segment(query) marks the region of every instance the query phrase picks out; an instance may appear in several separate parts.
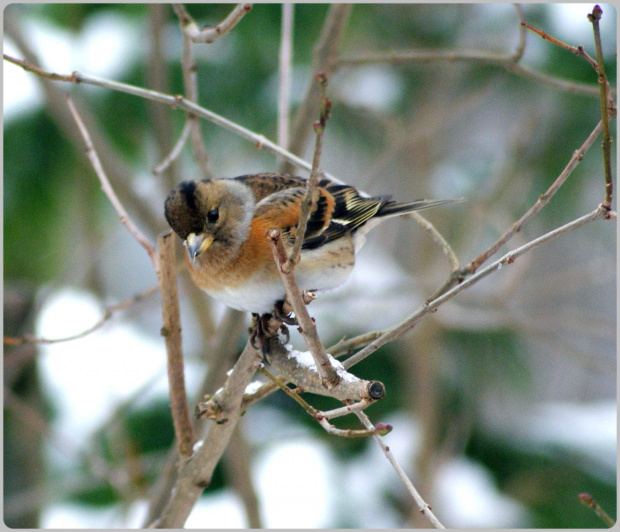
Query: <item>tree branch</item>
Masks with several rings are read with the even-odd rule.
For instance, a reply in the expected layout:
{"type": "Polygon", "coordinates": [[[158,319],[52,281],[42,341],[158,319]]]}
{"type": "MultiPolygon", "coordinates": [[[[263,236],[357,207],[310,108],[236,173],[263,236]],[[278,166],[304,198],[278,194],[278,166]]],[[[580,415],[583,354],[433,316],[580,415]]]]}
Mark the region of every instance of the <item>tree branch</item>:
{"type": "Polygon", "coordinates": [[[603,139],[602,145],[604,170],[605,174],[605,198],[603,203],[606,207],[611,208],[613,196],[613,182],[611,162],[611,138],[609,122],[610,116],[615,117],[616,113],[613,101],[609,95],[609,84],[606,76],[602,50],[599,22],[603,12],[599,5],[595,5],[592,12],[588,17],[592,24],[596,49],[598,68],[595,69],[598,75],[598,79],[600,92],[603,139]]]}
{"type": "Polygon", "coordinates": [[[42,338],[29,335],[25,335],[18,337],[4,337],[3,341],[5,345],[18,345],[30,343],[52,344],[57,343],[70,341],[82,338],[94,332],[100,328],[113,317],[115,313],[130,307],[146,298],[159,290],[159,285],[155,285],[147,290],[115,305],[106,308],[101,318],[92,326],[76,334],[60,338],[42,338]]]}
{"type": "MultiPolygon", "coordinates": [[[[311,171],[313,165],[274,143],[262,135],[257,134],[233,122],[186,99],[179,95],[173,96],[136,86],[95,77],[75,72],[71,77],[63,77],[60,81],[70,81],[74,83],[83,83],[121,92],[144,98],[164,104],[176,109],[180,109],[191,112],[254,143],[257,148],[267,150],[301,168],[311,171]]],[[[21,60],[2,54],[5,60],[21,66],[21,60]]],[[[337,183],[343,182],[325,171],[324,176],[337,183]]],[[[28,67],[27,71],[35,72],[28,67]]]]}
{"type": "MultiPolygon", "coordinates": [[[[437,518],[432,511],[431,507],[424,501],[400,465],[396,460],[393,454],[387,445],[383,441],[380,434],[375,433],[373,436],[378,445],[396,472],[398,476],[405,486],[407,490],[417,504],[419,509],[422,514],[426,515],[435,528],[442,529],[446,528],[437,518]]],[[[364,412],[357,412],[356,414],[369,431],[375,428],[367,416],[364,412]]]]}
{"type": "Polygon", "coordinates": [[[244,390],[250,382],[256,370],[257,364],[260,360],[260,355],[248,341],[245,347],[226,382],[218,405],[224,415],[220,423],[211,423],[208,433],[203,441],[194,446],[194,454],[181,464],[179,474],[169,500],[160,518],[150,525],[151,528],[182,528],[188,516],[204,489],[210,484],[214,469],[226,448],[242,412],[241,405],[244,390]]]}
{"type": "Polygon", "coordinates": [[[180,313],[177,286],[175,247],[174,237],[172,231],[157,238],[157,242],[161,269],[160,274],[160,286],[162,298],[162,314],[163,322],[161,333],[165,340],[166,347],[170,403],[176,439],[180,456],[185,457],[191,456],[194,443],[194,434],[190,418],[184,376],[184,365],[182,351],[180,313]]]}
{"type": "Polygon", "coordinates": [[[237,24],[252,8],[252,3],[242,3],[237,5],[229,15],[220,23],[213,27],[207,27],[200,29],[196,23],[187,12],[182,4],[173,4],[173,8],[179,17],[183,33],[189,37],[193,43],[211,43],[217,38],[224,35],[232,30],[237,24]]]}
{"type": "Polygon", "coordinates": [[[321,99],[320,114],[319,120],[315,122],[316,140],[313,158],[311,174],[307,184],[306,192],[302,202],[300,215],[297,225],[295,239],[292,247],[291,252],[286,261],[282,266],[284,272],[290,272],[295,267],[299,260],[302,246],[304,240],[307,227],[307,222],[316,201],[315,192],[318,183],[320,172],[319,167],[326,124],[331,112],[331,101],[325,96],[327,81],[323,73],[319,73],[316,77],[316,82],[320,85],[321,89],[320,97],[321,99]]]}
{"type": "Polygon", "coordinates": [[[68,95],[67,103],[86,144],[87,148],[87,155],[101,183],[101,188],[111,202],[121,221],[138,242],[147,252],[153,264],[156,273],[159,277],[160,266],[158,257],[154,247],[137,227],[130,218],[113,190],[102,166],[89,134],[71,99],[68,95]]]}
{"type": "Polygon", "coordinates": [[[332,365],[318,336],[314,322],[308,313],[300,291],[296,282],[293,271],[285,271],[284,266],[287,260],[287,255],[281,237],[280,231],[276,229],[270,229],[266,235],[272,248],[273,254],[285,288],[288,300],[292,307],[300,327],[300,331],[309,348],[322,379],[323,384],[329,390],[337,386],[341,379],[332,365]]]}
{"type": "Polygon", "coordinates": [[[552,198],[581,161],[600,133],[602,129],[602,124],[600,121],[579,149],[575,151],[566,166],[547,191],[540,196],[534,205],[501,236],[494,244],[464,267],[463,269],[456,272],[456,277],[461,278],[474,272],[517,233],[545,206],[550,202],[552,198]]]}
{"type": "MultiPolygon", "coordinates": [[[[337,61],[337,50],[343,35],[346,24],[352,8],[352,4],[331,4],[319,40],[313,52],[313,61],[311,69],[313,79],[321,71],[327,79],[331,77],[335,69],[337,61]]],[[[314,118],[318,113],[320,86],[310,81],[307,91],[294,119],[293,128],[289,149],[294,154],[301,155],[305,146],[314,118]]],[[[283,165],[281,171],[290,173],[293,169],[288,165],[283,165]]],[[[286,159],[290,163],[297,164],[290,159],[286,159]]]]}
{"type": "MultiPolygon", "coordinates": [[[[600,219],[611,219],[609,216],[610,212],[603,206],[599,206],[596,210],[543,235],[508,253],[499,259],[433,300],[425,302],[420,308],[399,324],[385,331],[380,337],[373,341],[360,351],[350,357],[343,362],[344,369],[348,369],[364,359],[381,347],[401,336],[429,314],[433,312],[444,303],[456,295],[495,271],[500,270],[503,266],[511,264],[517,259],[532,249],[595,220],[600,219]]],[[[612,217],[616,215],[612,212],[612,217]]]]}
{"type": "Polygon", "coordinates": [[[278,124],[277,143],[284,148],[288,147],[290,131],[289,130],[290,94],[293,48],[294,8],[294,4],[285,2],[282,6],[282,16],[280,46],[279,61],[279,74],[278,79],[279,83],[278,96],[278,124]]]}

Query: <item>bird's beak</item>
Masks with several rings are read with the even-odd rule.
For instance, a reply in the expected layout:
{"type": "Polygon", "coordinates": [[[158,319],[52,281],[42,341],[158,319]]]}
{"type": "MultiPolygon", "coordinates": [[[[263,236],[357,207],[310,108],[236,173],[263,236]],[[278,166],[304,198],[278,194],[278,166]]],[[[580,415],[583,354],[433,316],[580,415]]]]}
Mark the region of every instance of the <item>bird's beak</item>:
{"type": "Polygon", "coordinates": [[[213,237],[206,235],[203,233],[197,235],[194,233],[190,233],[184,243],[188,250],[189,256],[192,262],[194,262],[197,256],[201,253],[205,251],[210,246],[213,241],[213,237]]]}

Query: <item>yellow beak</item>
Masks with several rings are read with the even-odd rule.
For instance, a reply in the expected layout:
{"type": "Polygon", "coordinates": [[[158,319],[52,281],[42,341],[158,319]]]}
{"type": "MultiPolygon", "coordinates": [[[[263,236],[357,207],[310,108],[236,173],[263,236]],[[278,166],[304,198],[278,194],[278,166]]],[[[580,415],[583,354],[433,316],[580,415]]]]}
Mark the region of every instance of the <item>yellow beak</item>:
{"type": "Polygon", "coordinates": [[[190,233],[187,238],[184,242],[184,244],[188,250],[189,256],[191,261],[194,262],[197,256],[201,253],[205,251],[210,246],[213,241],[213,236],[208,236],[203,233],[197,235],[194,233],[190,233]]]}

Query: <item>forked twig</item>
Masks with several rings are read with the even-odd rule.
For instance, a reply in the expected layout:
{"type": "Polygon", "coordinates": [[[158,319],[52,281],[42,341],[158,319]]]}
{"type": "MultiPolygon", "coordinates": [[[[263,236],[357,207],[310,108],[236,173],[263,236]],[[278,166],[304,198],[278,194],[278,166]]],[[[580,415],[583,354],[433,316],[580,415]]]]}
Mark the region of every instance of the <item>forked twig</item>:
{"type": "Polygon", "coordinates": [[[242,3],[237,5],[227,17],[220,23],[213,27],[207,27],[200,29],[194,20],[187,12],[182,4],[173,4],[175,11],[178,15],[182,25],[183,33],[187,35],[193,43],[211,43],[217,38],[231,31],[237,24],[252,8],[252,3],[242,3]]]}
{"type": "Polygon", "coordinates": [[[427,301],[416,311],[400,323],[384,332],[380,337],[373,341],[360,351],[343,361],[343,366],[347,369],[359,362],[387,343],[399,337],[412,328],[427,315],[433,312],[444,303],[465,289],[478,282],[483,278],[507,265],[512,264],[515,260],[536,247],[598,219],[615,219],[616,213],[601,205],[595,210],[547,233],[510,252],[478,272],[431,301],[427,301]]]}
{"type": "Polygon", "coordinates": [[[291,390],[282,379],[276,376],[260,364],[258,367],[258,371],[267,377],[273,382],[290,397],[294,400],[329,433],[336,436],[350,438],[372,436],[376,434],[385,435],[389,433],[392,429],[391,425],[384,424],[380,424],[369,429],[340,429],[330,424],[328,420],[352,413],[358,413],[374,402],[368,400],[359,402],[352,405],[326,412],[319,411],[307,403],[295,390],[291,390]]]}

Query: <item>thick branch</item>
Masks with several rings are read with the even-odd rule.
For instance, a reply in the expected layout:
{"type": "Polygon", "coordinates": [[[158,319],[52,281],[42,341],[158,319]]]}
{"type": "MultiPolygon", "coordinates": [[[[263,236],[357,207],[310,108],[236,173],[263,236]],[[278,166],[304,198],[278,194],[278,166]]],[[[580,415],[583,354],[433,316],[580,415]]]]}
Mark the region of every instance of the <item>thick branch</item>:
{"type": "Polygon", "coordinates": [[[157,241],[161,268],[160,273],[160,283],[162,299],[162,312],[163,324],[161,333],[165,340],[168,364],[167,363],[171,409],[175,434],[180,456],[185,457],[191,456],[194,443],[194,434],[190,418],[184,378],[184,365],[182,353],[180,314],[177,285],[176,262],[174,240],[173,233],[170,232],[159,237],[157,241]]]}
{"type": "Polygon", "coordinates": [[[182,528],[193,507],[205,488],[210,484],[214,469],[226,448],[242,412],[241,405],[244,390],[250,382],[256,370],[257,364],[260,360],[260,355],[248,342],[227,380],[218,406],[224,414],[223,422],[217,423],[212,423],[205,438],[200,444],[195,446],[195,453],[181,465],[177,480],[171,493],[171,497],[161,516],[151,527],[158,528],[182,528]]]}

